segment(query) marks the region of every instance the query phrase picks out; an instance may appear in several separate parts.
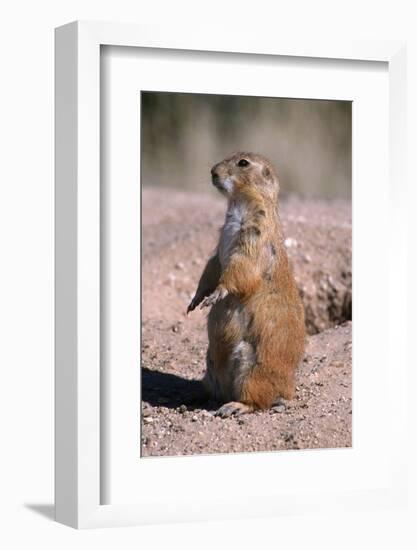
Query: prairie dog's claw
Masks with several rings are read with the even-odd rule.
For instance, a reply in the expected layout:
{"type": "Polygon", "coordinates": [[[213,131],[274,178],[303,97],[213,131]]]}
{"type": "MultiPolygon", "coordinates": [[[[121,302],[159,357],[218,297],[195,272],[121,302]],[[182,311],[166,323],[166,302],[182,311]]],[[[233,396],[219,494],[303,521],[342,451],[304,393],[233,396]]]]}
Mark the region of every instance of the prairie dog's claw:
{"type": "Polygon", "coordinates": [[[228,295],[228,290],[225,288],[219,285],[213,293],[204,299],[201,304],[200,309],[207,307],[212,306],[217,303],[228,295]]]}
{"type": "Polygon", "coordinates": [[[191,301],[187,309],[187,316],[189,312],[194,310],[198,304],[196,302],[196,297],[194,297],[191,301]]]}

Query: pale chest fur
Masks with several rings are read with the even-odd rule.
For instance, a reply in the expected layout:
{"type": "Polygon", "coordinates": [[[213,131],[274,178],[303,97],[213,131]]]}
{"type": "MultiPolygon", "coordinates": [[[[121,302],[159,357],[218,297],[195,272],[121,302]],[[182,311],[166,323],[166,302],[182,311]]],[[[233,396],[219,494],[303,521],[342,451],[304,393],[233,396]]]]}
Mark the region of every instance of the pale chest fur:
{"type": "Polygon", "coordinates": [[[244,222],[247,211],[246,205],[241,202],[237,202],[230,205],[227,211],[224,225],[221,232],[218,248],[218,252],[221,265],[223,270],[228,264],[240,231],[244,222]]]}

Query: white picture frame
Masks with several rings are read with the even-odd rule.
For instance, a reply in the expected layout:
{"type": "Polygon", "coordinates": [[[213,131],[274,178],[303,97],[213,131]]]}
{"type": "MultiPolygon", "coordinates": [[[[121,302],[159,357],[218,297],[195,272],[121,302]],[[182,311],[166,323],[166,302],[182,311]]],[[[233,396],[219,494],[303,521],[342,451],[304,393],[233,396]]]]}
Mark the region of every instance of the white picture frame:
{"type": "MultiPolygon", "coordinates": [[[[150,506],[147,510],[132,503],[101,504],[101,465],[100,340],[100,50],[102,45],[196,51],[240,53],[305,58],[325,58],[337,60],[380,61],[388,64],[389,78],[389,126],[390,196],[394,199],[391,211],[389,252],[396,274],[405,278],[405,250],[397,244],[405,241],[404,197],[401,191],[404,187],[405,115],[405,45],[400,42],[374,41],[350,42],[292,42],[269,36],[249,36],[238,31],[213,35],[210,29],[193,29],[185,36],[172,29],[108,23],[75,22],[56,29],[56,340],[56,491],[55,500],[56,520],[76,528],[112,526],[203,518],[242,517],[266,513],[261,506],[251,514],[229,495],[232,513],[224,514],[213,501],[200,511],[190,514],[186,504],[176,501],[175,495],[166,496],[163,509],[150,506]]],[[[383,489],[333,494],[311,492],[288,494],[285,500],[268,507],[272,514],[309,511],[321,509],[395,504],[404,498],[406,479],[400,468],[405,461],[403,441],[399,432],[395,451],[389,457],[389,474],[383,489]]],[[[406,378],[405,341],[397,340],[401,330],[392,335],[396,348],[396,398],[401,404],[397,412],[397,423],[405,417],[406,378]]],[[[390,316],[405,320],[405,296],[403,292],[386,306],[390,316]]]]}

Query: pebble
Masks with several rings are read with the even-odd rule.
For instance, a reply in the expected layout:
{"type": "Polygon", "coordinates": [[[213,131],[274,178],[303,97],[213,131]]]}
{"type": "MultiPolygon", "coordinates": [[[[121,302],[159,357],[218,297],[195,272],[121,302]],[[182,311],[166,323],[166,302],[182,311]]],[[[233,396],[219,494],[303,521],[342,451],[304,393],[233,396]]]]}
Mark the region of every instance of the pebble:
{"type": "Polygon", "coordinates": [[[178,411],[181,413],[183,413],[187,411],[187,406],[183,404],[178,408],[178,411]]]}
{"type": "Polygon", "coordinates": [[[284,246],[287,248],[289,248],[297,246],[297,241],[293,238],[289,237],[284,240],[284,246]]]}
{"type": "Polygon", "coordinates": [[[197,415],[193,415],[191,419],[193,421],[191,422],[196,422],[198,421],[198,417],[197,415]]]}
{"type": "Polygon", "coordinates": [[[154,419],[152,417],[148,416],[143,418],[143,422],[146,424],[150,424],[153,423],[154,419]]]}

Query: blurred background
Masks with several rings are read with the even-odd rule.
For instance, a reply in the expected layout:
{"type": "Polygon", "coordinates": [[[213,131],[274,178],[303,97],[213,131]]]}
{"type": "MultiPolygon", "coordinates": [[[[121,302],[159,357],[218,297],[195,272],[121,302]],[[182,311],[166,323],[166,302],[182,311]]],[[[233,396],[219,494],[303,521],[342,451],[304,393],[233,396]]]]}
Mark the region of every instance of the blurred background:
{"type": "Polygon", "coordinates": [[[282,195],[294,193],[306,197],[351,199],[351,140],[352,136],[351,101],[312,100],[156,92],[141,92],[142,131],[141,139],[142,157],[142,184],[146,186],[159,186],[211,192],[210,167],[235,151],[250,151],[263,154],[271,160],[277,169],[282,195]]]}

